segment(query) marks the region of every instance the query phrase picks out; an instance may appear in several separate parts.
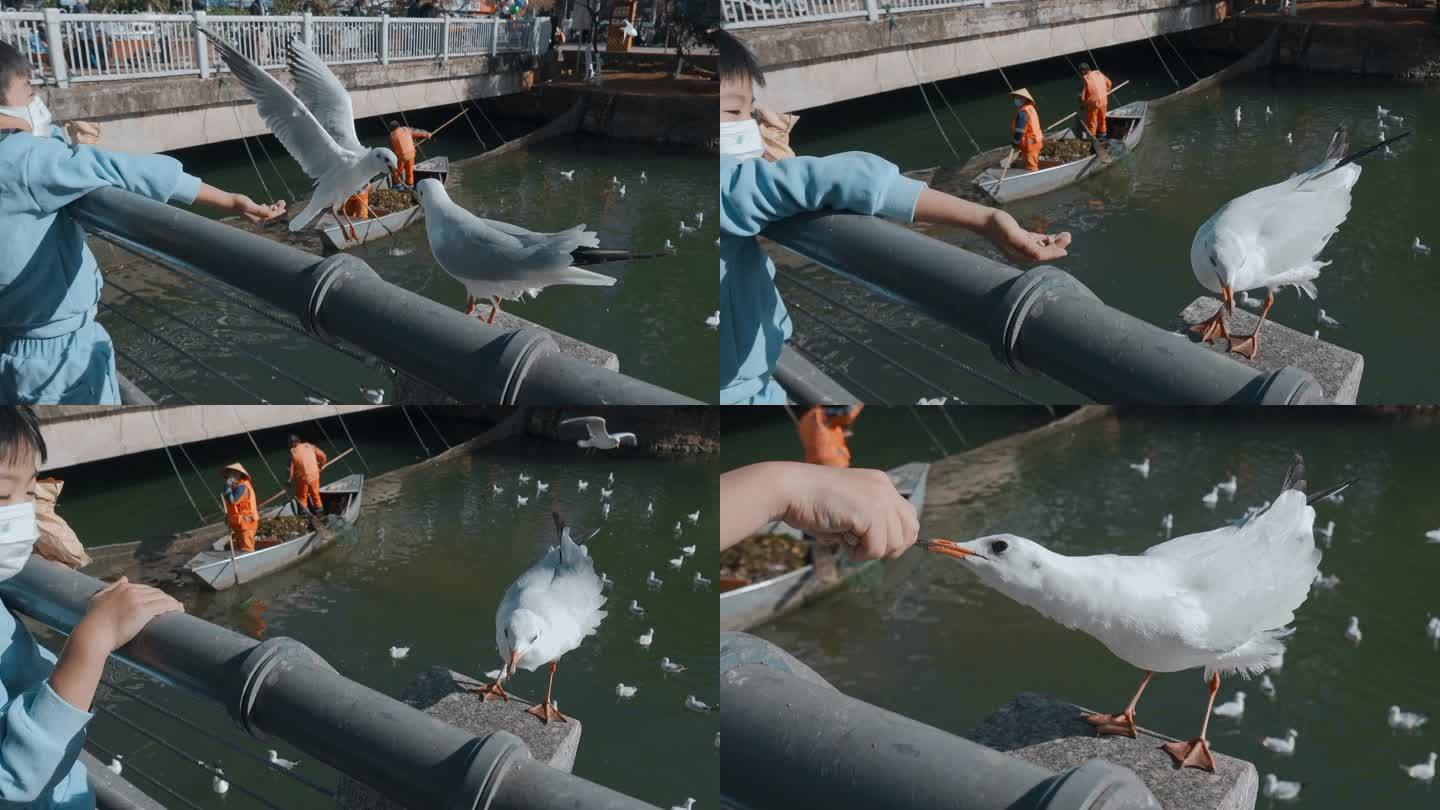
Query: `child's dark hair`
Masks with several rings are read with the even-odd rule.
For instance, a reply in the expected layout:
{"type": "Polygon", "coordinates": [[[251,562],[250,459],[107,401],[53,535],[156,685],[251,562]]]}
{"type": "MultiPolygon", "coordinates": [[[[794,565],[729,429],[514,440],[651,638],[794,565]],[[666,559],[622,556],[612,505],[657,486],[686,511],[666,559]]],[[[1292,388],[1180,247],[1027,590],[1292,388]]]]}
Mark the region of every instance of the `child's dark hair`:
{"type": "Polygon", "coordinates": [[[31,69],[28,60],[19,50],[9,43],[0,41],[0,94],[18,77],[28,81],[31,69]]]}
{"type": "Polygon", "coordinates": [[[40,427],[39,421],[32,408],[22,405],[20,406],[0,407],[0,460],[11,462],[22,460],[25,453],[38,453],[42,463],[47,457],[47,449],[40,427]]]}
{"type": "Polygon", "coordinates": [[[714,40],[718,55],[718,63],[721,80],[734,80],[746,77],[756,86],[765,86],[764,72],[755,56],[742,42],[726,29],[720,28],[714,32],[714,40]]]}

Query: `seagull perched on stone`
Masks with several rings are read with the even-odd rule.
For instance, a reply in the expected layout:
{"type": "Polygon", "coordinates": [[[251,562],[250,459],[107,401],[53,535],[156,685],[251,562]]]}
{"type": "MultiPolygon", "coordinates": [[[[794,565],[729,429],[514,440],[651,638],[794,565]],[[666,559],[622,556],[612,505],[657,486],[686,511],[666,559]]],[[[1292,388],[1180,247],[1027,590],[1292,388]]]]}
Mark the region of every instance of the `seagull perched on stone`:
{"type": "Polygon", "coordinates": [[[1066,626],[1094,636],[1115,655],[1146,673],[1126,708],[1121,713],[1086,715],[1099,734],[1135,735],[1135,706],[1153,674],[1203,667],[1208,689],[1208,701],[1200,734],[1187,742],[1167,743],[1163,748],[1182,766],[1215,769],[1205,734],[1223,673],[1259,674],[1279,664],[1295,610],[1305,601],[1322,556],[1313,541],[1314,502],[1350,485],[1344,484],[1306,497],[1303,460],[1296,454],[1274,503],[1246,521],[1166,541],[1134,556],[1107,554],[1072,557],[1055,553],[1026,538],[1006,534],[986,536],[963,544],[941,539],[920,540],[921,548],[962,560],[984,584],[1066,626]]]}
{"type": "Polygon", "coordinates": [[[526,711],[547,723],[551,720],[567,721],[552,702],[553,681],[559,658],[580,646],[585,638],[594,634],[605,616],[603,589],[585,542],[594,537],[594,533],[577,543],[558,513],[552,513],[559,544],[550,547],[542,558],[518,577],[507,589],[496,611],[496,647],[504,666],[501,676],[494,683],[471,691],[482,695],[484,700],[509,699],[502,686],[503,681],[523,668],[530,672],[548,663],[549,675],[544,701],[526,711]]]}
{"type": "Polygon", "coordinates": [[[518,226],[479,217],[452,201],[441,182],[427,177],[416,184],[413,194],[425,212],[426,233],[435,259],[446,272],[464,286],[468,294],[466,314],[473,313],[478,302],[489,300],[493,306],[486,323],[492,323],[502,299],[517,300],[528,294],[535,298],[544,287],[560,285],[612,286],[616,279],[575,266],[578,254],[583,255],[585,248],[598,248],[598,236],[581,224],[561,232],[535,232],[518,226]]]}
{"type": "Polygon", "coordinates": [[[609,433],[605,418],[598,416],[584,416],[562,420],[557,427],[562,429],[572,425],[584,427],[588,434],[586,438],[578,440],[577,447],[596,450],[612,450],[624,445],[637,446],[637,436],[630,432],[609,433]]]}
{"type": "MultiPolygon", "coordinates": [[[[298,36],[288,42],[287,61],[295,87],[295,94],[211,29],[196,23],[191,23],[211,41],[230,70],[255,101],[257,114],[315,184],[315,190],[307,206],[288,223],[290,232],[301,231],[326,208],[342,222],[349,223],[340,209],[349,198],[368,186],[372,179],[396,169],[397,157],[389,148],[365,148],[356,136],[352,103],[347,91],[321,59],[298,36]]],[[[358,240],[353,224],[348,224],[350,238],[358,240]]]]}
{"type": "Polygon", "coordinates": [[[1347,141],[1344,126],[1337,129],[1322,160],[1314,167],[1275,184],[1254,190],[1225,204],[1199,227],[1192,242],[1190,254],[1193,275],[1203,287],[1222,296],[1222,303],[1212,317],[1190,328],[1206,343],[1220,337],[1229,339],[1229,350],[1253,359],[1258,346],[1258,333],[1272,307],[1276,291],[1290,285],[1312,299],[1319,295],[1314,281],[1327,264],[1317,258],[1350,213],[1352,189],[1362,173],[1355,160],[1387,142],[1346,155],[1347,141]],[[1229,335],[1223,316],[1233,311],[1236,291],[1266,288],[1267,295],[1255,333],[1244,337],[1229,335]]]}

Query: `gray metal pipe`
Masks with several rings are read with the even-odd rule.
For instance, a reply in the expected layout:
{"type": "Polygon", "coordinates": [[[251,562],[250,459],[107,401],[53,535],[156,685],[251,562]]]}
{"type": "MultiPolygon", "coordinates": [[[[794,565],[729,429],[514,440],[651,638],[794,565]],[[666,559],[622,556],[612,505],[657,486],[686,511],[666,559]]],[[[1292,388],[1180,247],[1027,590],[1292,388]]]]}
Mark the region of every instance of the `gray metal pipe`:
{"type": "Polygon", "coordinates": [[[832,404],[853,404],[859,401],[857,397],[799,353],[787,343],[782,348],[774,374],[777,381],[791,399],[801,406],[832,404]]]}
{"type": "MultiPolygon", "coordinates": [[[[154,620],[134,639],[113,655],[162,681],[222,705],[241,728],[260,741],[273,735],[407,806],[471,810],[476,808],[556,810],[592,807],[601,810],[644,810],[654,806],[535,761],[522,740],[502,730],[480,738],[342,676],[305,645],[282,636],[259,642],[187,614],[168,614],[154,620]]],[[[19,575],[0,583],[0,595],[8,607],[68,635],[83,616],[91,597],[104,583],[33,555],[19,575]]]]}
{"type": "Polygon", "coordinates": [[[939,807],[967,810],[1117,810],[1160,807],[1133,771],[1097,759],[1061,775],[843,694],[807,670],[796,672],[781,659],[770,665],[754,650],[722,652],[722,661],[732,664],[721,671],[722,789],[727,804],[759,810],[845,810],[880,807],[890,810],[931,810],[939,807]]]}
{"type": "Polygon", "coordinates": [[[250,293],[296,317],[312,334],[329,343],[341,339],[467,403],[538,404],[618,403],[629,404],[702,404],[679,394],[629,376],[597,368],[561,353],[547,333],[531,329],[510,330],[490,325],[381,279],[364,261],[344,253],[323,259],[293,247],[113,187],[94,190],[70,206],[73,214],[87,229],[133,252],[170,267],[203,274],[250,293]]]}
{"type": "Polygon", "coordinates": [[[1042,266],[1023,272],[880,218],[830,213],[799,216],[769,226],[764,235],[793,251],[887,297],[905,303],[988,345],[999,362],[1019,373],[1042,373],[1096,401],[1165,404],[1323,404],[1322,386],[1307,372],[1291,367],[1265,374],[1104,304],[1078,280],[1058,268],[1042,266]]]}

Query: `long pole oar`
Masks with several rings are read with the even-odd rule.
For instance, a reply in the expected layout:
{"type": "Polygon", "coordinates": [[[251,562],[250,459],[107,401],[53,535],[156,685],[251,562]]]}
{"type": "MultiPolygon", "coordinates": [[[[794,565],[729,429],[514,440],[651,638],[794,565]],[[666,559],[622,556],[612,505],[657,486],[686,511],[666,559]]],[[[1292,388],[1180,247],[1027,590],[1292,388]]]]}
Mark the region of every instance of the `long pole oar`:
{"type": "MultiPolygon", "coordinates": [[[[1048,132],[1058,127],[1070,119],[1078,115],[1078,111],[1071,113],[1063,118],[1058,120],[1044,130],[1048,132]]],[[[1108,95],[1112,95],[1122,88],[1129,84],[1131,80],[1127,80],[1115,86],[1110,90],[1108,95]]]]}
{"type": "Polygon", "coordinates": [[[1009,169],[1017,155],[1017,150],[1012,147],[1003,167],[1000,179],[995,188],[994,195],[998,202],[998,193],[1005,180],[1009,169]]]}
{"type": "MultiPolygon", "coordinates": [[[[238,574],[238,563],[236,557],[234,546],[235,545],[233,533],[227,545],[232,566],[232,573],[234,577],[236,587],[239,587],[241,583],[238,574]]],[[[222,507],[222,511],[226,510],[223,495],[220,500],[222,507]]]]}
{"type": "MultiPolygon", "coordinates": [[[[322,471],[354,451],[354,447],[346,450],[333,458],[328,460],[321,468],[322,471]]],[[[283,490],[271,496],[257,506],[257,510],[261,507],[263,507],[286,493],[287,491],[283,490]]]]}
{"type": "Polygon", "coordinates": [[[431,131],[431,136],[432,140],[443,129],[466,114],[466,110],[462,107],[461,112],[453,117],[436,129],[431,131]]]}

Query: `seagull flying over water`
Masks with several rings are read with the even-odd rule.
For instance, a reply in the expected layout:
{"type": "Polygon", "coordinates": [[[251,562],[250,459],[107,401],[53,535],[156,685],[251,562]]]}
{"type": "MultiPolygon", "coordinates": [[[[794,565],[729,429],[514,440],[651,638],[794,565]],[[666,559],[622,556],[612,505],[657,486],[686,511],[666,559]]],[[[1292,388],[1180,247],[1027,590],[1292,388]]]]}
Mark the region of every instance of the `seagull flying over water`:
{"type": "Polygon", "coordinates": [[[1086,716],[1100,734],[1135,735],[1135,706],[1153,674],[1203,667],[1208,687],[1208,703],[1200,734],[1187,742],[1170,742],[1163,747],[1182,766],[1215,769],[1205,734],[1222,673],[1259,674],[1280,664],[1293,613],[1306,599],[1322,556],[1313,541],[1314,502],[1348,486],[1350,482],[1306,497],[1303,460],[1296,454],[1275,503],[1249,519],[1201,533],[1182,536],[1152,547],[1139,555],[1065,556],[1025,538],[1007,534],[986,536],[963,544],[941,539],[919,541],[922,548],[962,560],[982,583],[1062,624],[1094,636],[1114,654],[1146,674],[1123,712],[1086,716]]]}
{"type": "Polygon", "coordinates": [[[559,540],[538,562],[522,573],[507,589],[496,611],[495,634],[496,647],[505,668],[494,683],[471,691],[482,695],[484,700],[509,699],[501,684],[521,668],[531,671],[548,663],[549,675],[544,701],[526,711],[547,723],[551,720],[568,721],[553,704],[551,692],[558,659],[579,646],[586,637],[594,634],[605,616],[603,589],[587,547],[581,544],[594,536],[577,543],[558,513],[552,513],[559,540]]]}
{"type": "MultiPolygon", "coordinates": [[[[367,186],[372,179],[397,168],[397,156],[388,148],[365,149],[356,135],[352,102],[348,92],[326,65],[299,37],[289,40],[286,58],[295,87],[294,93],[213,30],[193,23],[213,44],[227,66],[256,102],[256,112],[315,185],[315,190],[307,206],[288,223],[291,233],[302,230],[324,210],[329,209],[339,220],[348,222],[340,210],[346,200],[367,186]]],[[[349,229],[352,238],[358,239],[352,224],[349,229]]]]}
{"type": "Polygon", "coordinates": [[[637,446],[636,434],[630,432],[610,433],[607,428],[605,418],[597,416],[585,416],[567,419],[560,422],[558,427],[563,428],[570,425],[584,426],[588,433],[588,437],[578,441],[577,446],[590,449],[611,450],[623,445],[637,446]]]}
{"type": "Polygon", "coordinates": [[[492,322],[502,299],[518,300],[527,294],[535,298],[544,287],[560,285],[612,286],[615,278],[576,267],[577,256],[587,248],[598,248],[598,235],[581,224],[561,232],[543,233],[498,221],[479,217],[452,201],[441,182],[427,177],[417,183],[413,192],[425,213],[426,233],[435,259],[448,274],[465,286],[468,296],[466,314],[473,313],[478,302],[489,300],[493,305],[487,322],[492,322]]]}
{"type": "MultiPolygon", "coordinates": [[[[1337,128],[1322,161],[1312,169],[1293,175],[1284,181],[1249,192],[1225,204],[1196,231],[1190,254],[1193,274],[1202,286],[1222,296],[1222,305],[1211,318],[1190,328],[1208,343],[1220,336],[1229,339],[1229,349],[1253,360],[1258,344],[1257,336],[1274,302],[1275,291],[1290,285],[1312,299],[1319,295],[1314,281],[1328,262],[1318,261],[1318,256],[1349,215],[1352,189],[1362,173],[1356,160],[1386,142],[1348,155],[1344,126],[1337,128]],[[1227,312],[1233,313],[1235,291],[1264,288],[1268,292],[1255,333],[1245,337],[1229,335],[1224,318],[1227,312]]],[[[1404,132],[1390,142],[1409,134],[1404,132]]]]}

